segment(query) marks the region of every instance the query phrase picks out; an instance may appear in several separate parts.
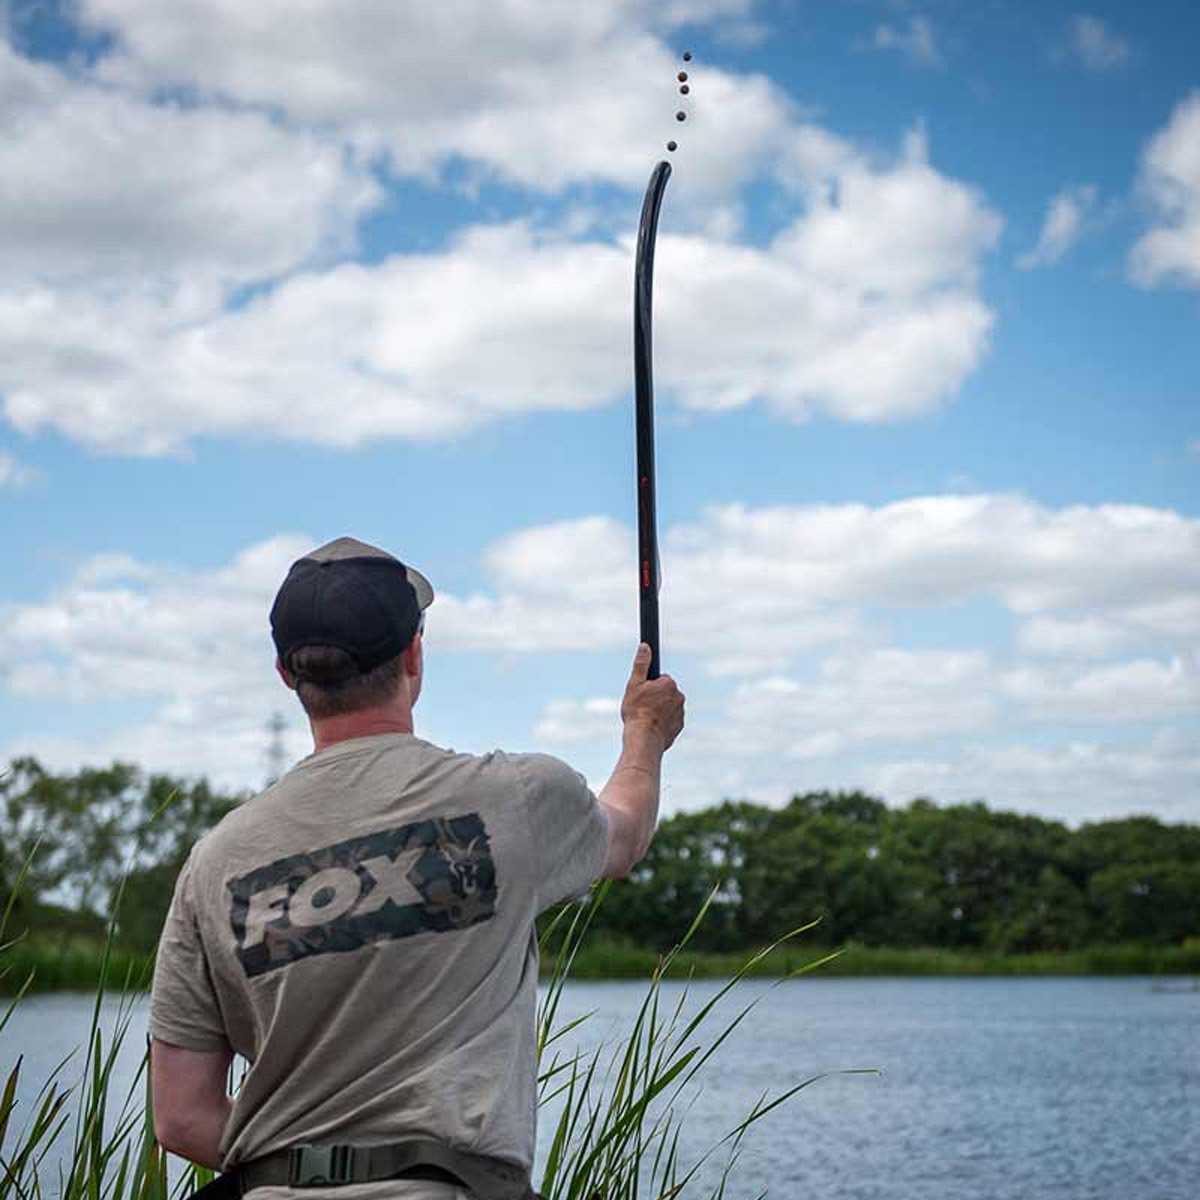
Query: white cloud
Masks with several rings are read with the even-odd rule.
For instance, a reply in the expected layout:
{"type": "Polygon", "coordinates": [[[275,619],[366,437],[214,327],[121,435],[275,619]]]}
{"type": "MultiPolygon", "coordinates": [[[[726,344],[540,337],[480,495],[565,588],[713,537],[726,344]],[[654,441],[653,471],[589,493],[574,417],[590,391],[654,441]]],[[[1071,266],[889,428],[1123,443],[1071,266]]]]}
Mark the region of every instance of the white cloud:
{"type": "Polygon", "coordinates": [[[534,728],[534,737],[550,746],[566,746],[609,738],[620,728],[620,698],[596,697],[580,701],[570,700],[552,701],[546,705],[534,728]]]}
{"type": "Polygon", "coordinates": [[[248,433],[345,447],[388,436],[416,440],[450,437],[505,414],[538,409],[573,409],[597,404],[617,394],[617,369],[602,359],[618,345],[614,313],[590,311],[591,296],[614,292],[623,256],[609,247],[538,243],[523,226],[470,233],[445,255],[395,259],[377,268],[349,265],[292,279],[240,309],[181,320],[172,307],[137,294],[106,300],[41,291],[0,299],[0,374],[9,420],[27,434],[51,425],[102,449],[150,454],[178,451],[195,435],[248,433]]]}
{"type": "Polygon", "coordinates": [[[160,571],[150,564],[141,563],[130,555],[121,553],[103,553],[94,556],[81,564],[75,572],[73,579],[74,583],[85,586],[101,586],[122,581],[152,582],[160,571]]]}
{"type": "Polygon", "coordinates": [[[1200,286],[1200,95],[1200,91],[1191,94],[1176,107],[1166,127],[1156,134],[1144,151],[1138,182],[1139,189],[1156,218],[1156,223],[1132,248],[1129,258],[1129,275],[1138,286],[1149,287],[1170,283],[1193,287],[1200,286]]]}
{"type": "Polygon", "coordinates": [[[790,605],[852,607],[867,605],[934,607],[981,597],[996,598],[1014,614],[1127,612],[1131,620],[1172,622],[1172,629],[1189,619],[1200,584],[1200,522],[1166,510],[1126,505],[1074,506],[1052,511],[1016,495],[923,496],[873,508],[864,505],[747,507],[736,505],[709,508],[702,521],[670,530],[663,559],[666,585],[679,585],[683,596],[711,590],[704,579],[719,579],[748,598],[787,598],[790,605]],[[1161,607],[1168,599],[1183,606],[1167,614],[1161,607]],[[1153,600],[1160,607],[1152,613],[1145,607],[1153,600]]]}
{"type": "Polygon", "coordinates": [[[1200,636],[1200,592],[1171,594],[1169,587],[1162,597],[1135,603],[1124,610],[1121,615],[1143,638],[1156,636],[1171,639],[1190,639],[1200,636]]]}
{"type": "Polygon", "coordinates": [[[0,489],[5,488],[19,489],[26,486],[39,478],[39,474],[36,470],[25,465],[12,455],[7,452],[0,450],[0,489]]]}
{"type": "Polygon", "coordinates": [[[988,686],[990,663],[982,652],[880,650],[849,651],[822,660],[815,679],[801,680],[779,675],[739,685],[732,696],[718,746],[726,753],[748,756],[780,755],[797,759],[821,758],[838,755],[867,744],[902,745],[991,728],[996,718],[996,702],[988,686]]]}
{"type": "Polygon", "coordinates": [[[1145,659],[1110,663],[1081,670],[1071,665],[1049,669],[1039,666],[1023,666],[1000,672],[995,685],[1000,693],[1026,720],[1074,722],[1090,721],[1111,722],[1156,721],[1200,712],[1200,659],[1196,654],[1174,657],[1165,662],[1145,659]]]}
{"type": "Polygon", "coordinates": [[[1076,14],[1071,21],[1071,48],[1075,56],[1088,68],[1097,71],[1111,70],[1126,63],[1130,55],[1130,47],[1127,40],[1117,35],[1099,18],[1083,14],[1076,14]]]}
{"type": "Polygon", "coordinates": [[[55,696],[74,701],[168,696],[198,706],[219,705],[240,711],[245,707],[249,665],[272,661],[267,616],[271,597],[292,561],[313,546],[309,539],[284,535],[243,551],[228,566],[215,571],[191,571],[139,563],[124,556],[107,556],[82,565],[72,582],[41,603],[12,608],[2,621],[8,654],[7,685],[18,694],[55,696]]]}
{"type": "Polygon", "coordinates": [[[363,167],[354,163],[337,143],[317,135],[282,129],[263,114],[150,103],[74,77],[55,67],[20,57],[0,37],[0,276],[8,293],[22,281],[88,282],[103,295],[135,281],[158,290],[186,277],[191,287],[269,279],[317,256],[351,247],[358,218],[380,199],[380,191],[363,167]]]}
{"type": "MultiPolygon", "coordinates": [[[[398,8],[386,0],[363,0],[349,20],[341,5],[313,0],[297,20],[294,4],[262,0],[249,22],[241,0],[82,0],[76,15],[111,39],[96,64],[62,68],[24,58],[0,42],[0,187],[0,399],[9,422],[28,435],[49,428],[109,453],[178,454],[197,436],[261,435],[347,447],[382,438],[453,438],[516,412],[592,408],[627,393],[630,238],[580,240],[595,224],[564,219],[576,241],[524,221],[473,227],[436,253],[399,255],[372,266],[330,265],[352,247],[358,221],[383,195],[372,172],[383,155],[396,173],[434,179],[453,162],[455,185],[474,189],[496,174],[537,192],[597,181],[640,188],[673,123],[679,31],[686,25],[751,21],[749,0],[615,0],[581,9],[573,1],[467,0],[398,8]]],[[[803,120],[795,104],[763,76],[737,75],[695,62],[691,136],[705,153],[677,156],[672,223],[661,240],[659,278],[687,279],[688,287],[659,288],[659,385],[696,409],[725,410],[759,401],[787,420],[822,413],[857,421],[901,420],[950,399],[986,353],[993,315],[979,294],[979,265],[999,236],[1000,220],[978,193],[932,168],[919,131],[888,161],[803,120]],[[769,247],[739,246],[741,185],[770,175],[783,189],[793,217],[769,247]]]]}
{"type": "MultiPolygon", "coordinates": [[[[1122,727],[1192,719],[1200,712],[1200,522],[1165,511],[1112,506],[1050,510],[1011,496],[938,496],[881,506],[747,509],[738,505],[710,510],[695,524],[670,530],[664,540],[664,653],[689,692],[689,726],[668,760],[664,812],[740,794],[775,803],[806,787],[862,785],[900,801],[925,790],[946,801],[983,795],[991,802],[1080,818],[1155,806],[1155,790],[1189,777],[1176,766],[1145,776],[1137,773],[1147,757],[1120,751],[1122,727]],[[1000,602],[1014,617],[1013,639],[993,645],[933,650],[903,646],[903,613],[913,610],[935,625],[937,611],[979,600],[1000,602]],[[1098,726],[1115,741],[1089,743],[1115,773],[1094,795],[1074,785],[1064,769],[1055,775],[1056,796],[1043,776],[1011,765],[1050,752],[1023,748],[1030,729],[1046,740],[1063,727],[1098,726]],[[732,692],[703,678],[742,675],[732,692]],[[804,639],[810,669],[796,669],[797,648],[804,639]],[[717,612],[706,599],[713,595],[725,597],[717,612]],[[841,628],[820,626],[836,614],[841,628]],[[990,772],[969,764],[994,762],[990,772]]],[[[597,746],[593,775],[602,773],[613,736],[583,703],[560,697],[544,710],[541,728],[580,756],[597,746]]],[[[571,555],[566,530],[559,528],[541,566],[553,578],[552,561],[569,577],[586,568],[587,540],[571,555]]],[[[544,596],[536,617],[546,628],[582,623],[577,597],[556,607],[544,596]]],[[[614,597],[612,649],[623,648],[635,616],[614,597]]],[[[630,534],[623,569],[606,555],[605,571],[632,575],[634,552],[630,534]]],[[[537,543],[536,531],[527,531],[527,552],[537,543]]]]}
{"type": "Polygon", "coordinates": [[[907,135],[896,162],[873,160],[849,143],[813,126],[798,128],[781,151],[784,178],[804,197],[809,210],[806,217],[783,231],[778,241],[825,284],[833,285],[841,269],[849,272],[851,284],[909,296],[936,287],[972,284],[979,275],[981,253],[996,243],[1004,223],[975,189],[941,174],[930,165],[928,137],[919,125],[907,135]]]}
{"type": "MultiPolygon", "coordinates": [[[[285,0],[256,0],[251,21],[241,0],[84,0],[82,14],[95,28],[116,37],[116,48],[98,66],[102,77],[145,88],[183,86],[221,101],[282,112],[289,122],[337,132],[367,154],[385,153],[396,173],[431,177],[455,157],[468,159],[482,171],[537,190],[557,190],[572,181],[604,180],[641,187],[651,162],[672,132],[678,50],[665,41],[682,26],[742,19],[752,6],[741,2],[656,3],[652,0],[599,0],[583,8],[572,0],[441,0],[436,4],[397,5],[388,0],[357,0],[351,17],[339,3],[311,0],[301,11],[285,0]]],[[[692,165],[692,178],[700,189],[723,191],[763,164],[790,105],[763,77],[736,76],[696,61],[694,138],[703,137],[705,152],[692,165]]]]}
{"type": "MultiPolygon", "coordinates": [[[[261,783],[266,773],[266,716],[274,709],[292,708],[270,669],[273,656],[267,619],[270,599],[291,562],[314,545],[309,538],[283,535],[247,549],[220,570],[196,571],[144,563],[123,555],[104,555],[82,564],[73,579],[41,602],[0,610],[6,661],[0,664],[0,679],[11,694],[105,707],[118,714],[131,699],[152,706],[152,717],[80,739],[49,733],[8,743],[5,753],[34,753],[61,767],[119,759],[168,773],[207,773],[224,787],[261,783]]],[[[302,722],[292,719],[286,737],[287,751],[296,758],[306,751],[302,722]]]]}
{"type": "MultiPolygon", "coordinates": [[[[627,394],[630,242],[569,242],[517,222],[468,230],[444,253],[393,257],[377,266],[348,265],[293,276],[233,312],[186,294],[163,300],[140,289],[96,294],[39,288],[0,292],[0,384],[9,421],[28,435],[50,426],[104,450],[149,454],[180,451],[194,436],[252,434],[348,447],[379,438],[447,439],[514,412],[592,408],[627,394]]],[[[785,419],[800,420],[815,412],[865,422],[903,418],[928,410],[952,395],[984,354],[993,316],[977,293],[978,261],[999,235],[999,221],[977,194],[933,170],[918,135],[895,164],[873,164],[836,139],[822,138],[823,158],[799,153],[789,168],[809,201],[774,243],[760,250],[698,235],[659,238],[657,338],[659,387],[699,410],[727,410],[760,401],[785,419]]]]}
{"type": "Polygon", "coordinates": [[[926,17],[914,15],[910,19],[907,30],[897,29],[887,24],[878,25],[874,33],[873,48],[883,50],[896,50],[914,64],[920,66],[940,65],[943,60],[938,48],[932,25],[926,17]]]}
{"type": "Polygon", "coordinates": [[[1185,731],[1164,729],[1130,743],[1080,740],[1061,741],[1047,748],[1017,741],[1000,746],[968,745],[952,757],[896,760],[872,769],[864,776],[864,785],[898,801],[921,795],[935,797],[942,804],[984,799],[993,807],[1036,812],[1072,823],[1109,819],[1137,813],[1151,813],[1169,821],[1198,821],[1200,814],[1195,798],[1200,789],[1200,752],[1185,731]]]}
{"type": "Polygon", "coordinates": [[[1023,623],[1018,632],[1017,643],[1023,651],[1031,655],[1054,658],[1080,658],[1101,657],[1126,644],[1133,635],[1129,629],[1112,620],[1099,617],[1067,619],[1045,616],[1035,618],[1023,623]]]}
{"type": "MultiPolygon", "coordinates": [[[[1106,506],[1050,510],[1014,496],[933,496],[888,505],[709,509],[696,523],[664,531],[662,604],[666,663],[689,695],[690,727],[671,759],[672,805],[714,800],[713,789],[782,799],[788,787],[879,783],[889,763],[948,763],[947,789],[964,784],[967,747],[1021,746],[1028,732],[1087,725],[1112,731],[1192,718],[1200,711],[1200,522],[1163,510],[1106,506]],[[935,620],[938,610],[972,600],[998,601],[1020,621],[1011,640],[992,634],[938,649],[904,644],[904,613],[935,620]]],[[[4,685],[9,694],[119,707],[131,699],[151,708],[150,719],[81,743],[30,737],[5,749],[36,749],[65,758],[144,755],[149,765],[253,783],[262,776],[265,714],[287,702],[273,678],[266,612],[290,561],[310,547],[308,538],[281,536],[248,548],[221,569],[182,570],[113,554],[94,559],[45,600],[0,611],[0,643],[6,647],[4,685]]],[[[515,532],[491,546],[483,558],[487,587],[467,596],[440,590],[433,613],[438,648],[511,656],[576,650],[615,653],[624,672],[636,629],[633,531],[606,517],[593,517],[515,532]]],[[[537,740],[581,756],[616,739],[619,699],[602,694],[579,698],[551,693],[534,732],[537,740]]],[[[975,793],[1006,798],[1008,774],[977,775],[975,793]]]]}
{"type": "Polygon", "coordinates": [[[821,660],[811,677],[772,676],[738,685],[720,722],[702,733],[705,750],[729,757],[801,759],[845,758],[863,749],[877,751],[987,735],[997,736],[1034,726],[1049,728],[1064,724],[1117,724],[1168,720],[1200,712],[1200,673],[1195,655],[1166,662],[1132,661],[1087,668],[1010,665],[997,656],[978,651],[917,651],[889,648],[845,651],[821,660]]]}
{"type": "Polygon", "coordinates": [[[1049,204],[1037,245],[1016,260],[1016,265],[1022,269],[1051,265],[1059,261],[1078,239],[1088,216],[1094,209],[1097,195],[1096,188],[1090,184],[1063,189],[1053,197],[1049,204]]]}
{"type": "MultiPolygon", "coordinates": [[[[852,724],[850,730],[791,730],[766,699],[759,706],[776,733],[772,742],[765,744],[751,722],[728,729],[737,716],[734,708],[713,718],[697,717],[690,695],[688,724],[664,762],[663,814],[710,805],[726,798],[746,798],[776,807],[800,791],[860,787],[897,805],[923,795],[945,805],[983,799],[994,808],[1031,812],[1074,823],[1148,812],[1169,820],[1200,821],[1200,751],[1189,728],[1168,726],[1130,733],[1109,725],[1098,738],[1068,737],[1043,724],[1038,726],[1036,741],[1029,738],[1029,722],[998,721],[996,729],[956,732],[933,711],[927,713],[942,734],[927,741],[922,735],[906,743],[885,727],[883,737],[862,737],[852,724]]],[[[594,787],[603,786],[619,745],[615,719],[606,731],[597,720],[590,749],[582,739],[588,727],[580,721],[577,736],[561,742],[559,751],[586,765],[594,787]]],[[[934,696],[932,688],[922,699],[927,704],[934,696]]]]}
{"type": "MultiPolygon", "coordinates": [[[[742,660],[744,674],[782,674],[796,653],[854,645],[861,653],[877,649],[887,623],[907,610],[932,612],[976,599],[997,600],[1016,616],[1035,619],[1019,631],[1018,648],[1043,655],[1047,636],[1061,636],[1068,622],[1082,622],[1083,640],[1115,623],[1145,647],[1177,645],[1181,654],[1200,633],[1200,522],[1163,510],[1110,506],[1049,510],[1018,497],[942,495],[879,506],[713,507],[698,522],[664,530],[662,612],[671,647],[718,668],[742,660]]],[[[61,596],[11,614],[4,627],[15,648],[57,646],[59,654],[79,652],[108,676],[64,675],[81,695],[100,685],[129,689],[154,678],[160,664],[148,647],[170,645],[178,629],[196,629],[196,655],[249,627],[264,639],[263,617],[288,561],[304,548],[299,539],[285,537],[250,549],[210,581],[110,555],[83,566],[61,596]],[[187,597],[203,597],[204,613],[193,621],[187,597]],[[129,653],[146,668],[124,664],[129,653]],[[163,628],[145,622],[152,611],[163,628]],[[118,654],[119,670],[104,656],[118,654]]],[[[439,590],[436,612],[440,643],[454,649],[520,653],[625,649],[635,605],[636,547],[633,530],[608,517],[589,517],[520,531],[497,541],[483,556],[489,590],[458,596],[439,590]]],[[[872,669],[880,670],[893,660],[878,658],[872,669]]]]}

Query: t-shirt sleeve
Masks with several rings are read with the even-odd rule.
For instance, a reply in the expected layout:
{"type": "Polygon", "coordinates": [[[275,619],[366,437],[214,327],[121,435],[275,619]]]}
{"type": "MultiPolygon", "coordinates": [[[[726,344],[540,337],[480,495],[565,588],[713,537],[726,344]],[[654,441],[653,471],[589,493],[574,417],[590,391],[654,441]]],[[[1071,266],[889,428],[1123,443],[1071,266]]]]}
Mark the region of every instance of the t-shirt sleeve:
{"type": "Polygon", "coordinates": [[[511,757],[524,788],[530,822],[530,834],[539,912],[569,898],[580,896],[601,873],[607,856],[609,833],[607,816],[582,775],[557,758],[543,754],[525,754],[511,757]]]}
{"type": "Polygon", "coordinates": [[[157,1040],[186,1049],[208,1051],[228,1049],[229,1044],[201,939],[193,892],[192,860],[189,856],[177,879],[173,898],[159,942],[152,988],[149,1027],[150,1035],[157,1040]]]}

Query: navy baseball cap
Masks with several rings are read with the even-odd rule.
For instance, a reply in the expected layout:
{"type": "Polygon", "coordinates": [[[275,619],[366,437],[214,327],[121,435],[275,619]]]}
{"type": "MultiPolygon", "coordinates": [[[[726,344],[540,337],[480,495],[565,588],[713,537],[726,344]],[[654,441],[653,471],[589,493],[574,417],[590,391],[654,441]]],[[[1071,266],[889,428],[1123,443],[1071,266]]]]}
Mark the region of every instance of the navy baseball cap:
{"type": "Polygon", "coordinates": [[[434,591],[425,576],[380,549],[345,536],[321,546],[293,563],[277,594],[270,615],[273,640],[281,663],[290,671],[289,656],[300,647],[317,645],[341,648],[351,656],[362,674],[395,657],[409,644],[418,629],[423,612],[434,600],[434,591]]]}

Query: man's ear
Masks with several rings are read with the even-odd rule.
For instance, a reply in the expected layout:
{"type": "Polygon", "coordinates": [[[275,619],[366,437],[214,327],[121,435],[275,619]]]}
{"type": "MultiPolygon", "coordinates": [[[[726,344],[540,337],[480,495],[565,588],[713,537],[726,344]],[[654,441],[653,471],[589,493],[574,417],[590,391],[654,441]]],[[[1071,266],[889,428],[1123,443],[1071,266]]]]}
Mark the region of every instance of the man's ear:
{"type": "Polygon", "coordinates": [[[423,651],[422,640],[422,634],[418,631],[403,652],[403,664],[405,673],[410,676],[415,677],[421,672],[423,651]]]}
{"type": "Polygon", "coordinates": [[[275,664],[276,670],[284,684],[291,690],[296,691],[296,682],[287,671],[281,660],[277,657],[275,664]]]}

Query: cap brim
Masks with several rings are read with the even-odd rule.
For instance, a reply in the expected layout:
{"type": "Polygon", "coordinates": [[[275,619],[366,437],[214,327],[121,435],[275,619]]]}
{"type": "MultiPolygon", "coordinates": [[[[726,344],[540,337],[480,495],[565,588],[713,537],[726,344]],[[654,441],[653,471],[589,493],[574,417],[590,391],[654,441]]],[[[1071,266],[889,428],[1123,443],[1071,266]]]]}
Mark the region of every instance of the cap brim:
{"type": "Polygon", "coordinates": [[[410,565],[405,564],[405,572],[416,593],[420,609],[423,611],[431,605],[434,599],[434,590],[425,576],[410,565]]]}

